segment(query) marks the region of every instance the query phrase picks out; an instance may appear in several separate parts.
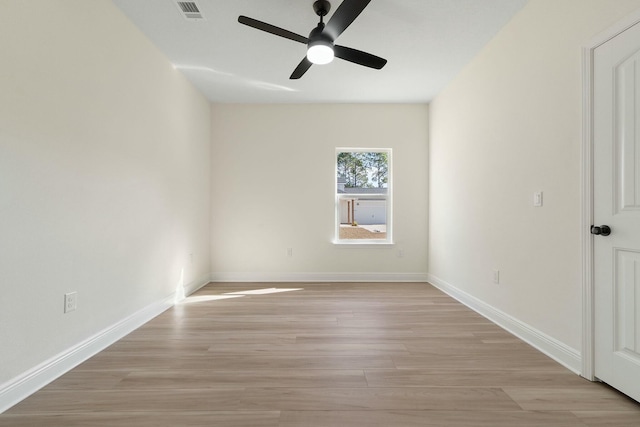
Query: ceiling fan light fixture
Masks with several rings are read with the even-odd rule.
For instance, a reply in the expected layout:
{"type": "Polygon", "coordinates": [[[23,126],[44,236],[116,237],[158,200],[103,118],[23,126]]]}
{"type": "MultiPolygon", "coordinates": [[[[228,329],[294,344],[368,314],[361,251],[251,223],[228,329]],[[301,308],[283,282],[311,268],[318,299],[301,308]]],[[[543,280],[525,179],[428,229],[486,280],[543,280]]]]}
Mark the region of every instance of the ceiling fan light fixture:
{"type": "Polygon", "coordinates": [[[310,62],[314,64],[321,65],[327,64],[333,61],[334,57],[334,52],[332,43],[328,41],[324,40],[319,40],[309,44],[307,52],[307,58],[310,62]]]}

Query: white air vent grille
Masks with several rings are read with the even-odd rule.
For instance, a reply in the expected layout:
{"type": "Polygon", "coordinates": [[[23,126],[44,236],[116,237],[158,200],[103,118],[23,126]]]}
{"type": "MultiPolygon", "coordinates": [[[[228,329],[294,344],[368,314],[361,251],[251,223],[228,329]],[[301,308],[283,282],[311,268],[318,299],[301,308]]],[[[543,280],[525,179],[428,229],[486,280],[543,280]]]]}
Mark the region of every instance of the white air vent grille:
{"type": "Polygon", "coordinates": [[[179,9],[184,17],[189,20],[200,20],[205,19],[201,12],[198,6],[195,2],[191,1],[177,1],[176,3],[179,9]]]}

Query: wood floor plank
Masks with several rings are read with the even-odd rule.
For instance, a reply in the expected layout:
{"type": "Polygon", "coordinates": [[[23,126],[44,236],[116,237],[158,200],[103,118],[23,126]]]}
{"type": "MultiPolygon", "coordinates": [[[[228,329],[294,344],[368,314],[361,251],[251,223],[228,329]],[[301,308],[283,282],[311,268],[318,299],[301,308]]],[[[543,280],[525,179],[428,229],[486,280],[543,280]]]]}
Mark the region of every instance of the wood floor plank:
{"type": "MultiPolygon", "coordinates": [[[[433,346],[439,346],[458,343],[463,345],[476,343],[480,344],[484,343],[481,339],[477,338],[471,333],[459,333],[455,334],[447,333],[417,334],[411,331],[407,331],[410,333],[400,334],[387,334],[365,335],[355,332],[351,334],[331,334],[325,333],[297,335],[296,340],[297,343],[313,343],[327,345],[335,343],[353,343],[355,342],[365,344],[392,342],[398,342],[408,344],[422,343],[429,342],[433,346]]],[[[515,339],[514,343],[521,344],[521,341],[515,339]]]]}
{"type": "Polygon", "coordinates": [[[368,343],[352,342],[350,343],[333,343],[329,345],[315,344],[302,344],[298,343],[291,345],[263,344],[249,344],[213,345],[208,350],[213,354],[219,355],[228,354],[238,354],[242,355],[261,354],[284,355],[293,353],[302,356],[335,355],[367,356],[386,355],[409,355],[406,346],[401,343],[368,343]]]}
{"type": "Polygon", "coordinates": [[[529,370],[533,371],[553,369],[558,364],[542,354],[528,354],[521,357],[513,357],[508,354],[504,355],[480,356],[452,354],[450,355],[425,355],[392,356],[393,361],[398,369],[427,369],[432,368],[446,370],[465,370],[469,369],[476,370],[484,369],[487,370],[529,370]]]}
{"type": "Polygon", "coordinates": [[[624,427],[636,427],[640,426],[640,411],[631,410],[629,411],[596,411],[591,410],[587,411],[575,411],[573,412],[585,425],[590,426],[624,427]]]}
{"type": "Polygon", "coordinates": [[[633,427],[640,426],[640,404],[601,384],[588,382],[426,283],[212,283],[15,406],[0,416],[0,426],[128,427],[155,426],[294,427],[374,426],[586,427],[590,426],[633,427]]]}
{"type": "Polygon", "coordinates": [[[132,372],[117,385],[118,390],[141,390],[174,389],[176,384],[180,383],[182,388],[189,388],[200,389],[212,387],[218,388],[223,387],[243,387],[249,384],[256,387],[320,387],[350,388],[357,387],[367,387],[367,382],[362,370],[282,370],[256,370],[228,371],[208,371],[196,370],[192,371],[180,370],[175,372],[159,371],[148,371],[132,372]]]}
{"type": "Polygon", "coordinates": [[[131,390],[124,392],[117,390],[58,390],[54,391],[42,390],[7,411],[6,414],[62,414],[106,412],[143,412],[216,411],[237,409],[244,390],[227,388],[213,389],[177,389],[131,390]]]}
{"type": "Polygon", "coordinates": [[[158,413],[152,412],[113,412],[70,414],[22,415],[7,415],[0,417],[0,427],[103,427],[124,426],[147,427],[210,427],[214,426],[229,427],[279,427],[280,411],[231,411],[187,412],[183,411],[158,413]]]}
{"type": "Polygon", "coordinates": [[[309,370],[320,369],[383,369],[396,368],[390,356],[365,356],[335,355],[309,356],[257,354],[249,355],[218,355],[212,354],[183,356],[175,358],[170,356],[154,354],[120,354],[88,361],[78,366],[75,370],[80,371],[145,371],[152,370],[156,371],[165,369],[174,371],[189,370],[232,370],[255,369],[305,369],[309,370]]]}
{"type": "Polygon", "coordinates": [[[552,388],[508,387],[503,388],[506,393],[525,410],[539,410],[546,411],[551,410],[590,411],[600,411],[608,409],[619,410],[629,410],[638,409],[638,403],[621,397],[619,393],[605,386],[597,384],[592,384],[588,387],[556,387],[552,388]]]}
{"type": "Polygon", "coordinates": [[[201,368],[215,370],[265,369],[269,370],[278,369],[322,370],[333,369],[377,369],[394,368],[395,366],[391,357],[378,355],[374,356],[330,355],[315,356],[277,355],[255,355],[237,356],[231,355],[211,356],[205,361],[185,361],[179,368],[184,369],[192,369],[201,368]]]}
{"type": "Polygon", "coordinates": [[[283,411],[281,416],[280,427],[335,427],[339,426],[352,427],[478,427],[586,427],[575,415],[568,412],[486,411],[482,412],[468,411],[283,411]]]}
{"type": "Polygon", "coordinates": [[[106,371],[102,370],[92,371],[72,370],[55,381],[43,388],[43,390],[51,391],[56,390],[106,390],[115,388],[129,373],[129,371],[106,371]]]}
{"type": "Polygon", "coordinates": [[[436,388],[432,387],[374,388],[350,388],[255,388],[247,389],[241,399],[240,408],[247,410],[263,410],[267,408],[282,410],[312,411],[333,410],[339,411],[354,410],[460,410],[517,410],[521,408],[499,388],[436,388]]]}
{"type": "Polygon", "coordinates": [[[467,370],[461,375],[459,371],[451,370],[425,369],[423,370],[382,369],[378,370],[365,370],[367,382],[370,387],[424,387],[428,386],[437,387],[552,387],[557,386],[587,386],[591,385],[586,380],[568,371],[561,369],[546,371],[539,370],[533,371],[505,370],[467,370]]]}

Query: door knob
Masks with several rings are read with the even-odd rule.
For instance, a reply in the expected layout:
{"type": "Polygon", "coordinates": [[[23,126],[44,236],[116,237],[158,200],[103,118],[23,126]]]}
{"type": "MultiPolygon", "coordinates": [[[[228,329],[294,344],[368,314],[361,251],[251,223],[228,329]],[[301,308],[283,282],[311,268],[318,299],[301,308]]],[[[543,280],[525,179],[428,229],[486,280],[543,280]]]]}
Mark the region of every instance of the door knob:
{"type": "Polygon", "coordinates": [[[607,236],[611,234],[611,229],[609,226],[605,225],[600,225],[602,226],[592,226],[591,229],[591,234],[598,235],[607,236]]]}

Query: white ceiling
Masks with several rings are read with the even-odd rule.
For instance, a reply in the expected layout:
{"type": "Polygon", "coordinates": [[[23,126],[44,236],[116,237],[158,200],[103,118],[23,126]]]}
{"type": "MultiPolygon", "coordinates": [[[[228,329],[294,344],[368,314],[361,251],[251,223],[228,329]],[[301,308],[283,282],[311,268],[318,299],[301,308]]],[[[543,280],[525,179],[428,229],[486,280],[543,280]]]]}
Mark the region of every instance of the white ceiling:
{"type": "MultiPolygon", "coordinates": [[[[305,55],[306,47],[302,44],[253,29],[237,22],[238,15],[245,15],[305,36],[316,26],[318,19],[312,8],[313,0],[195,0],[205,19],[191,22],[184,18],[174,0],[112,0],[169,59],[180,70],[214,103],[365,103],[428,103],[525,4],[528,0],[373,0],[358,18],[337,40],[338,44],[368,52],[388,60],[387,66],[378,71],[337,59],[330,64],[321,66],[315,65],[299,80],[289,80],[289,76],[305,55]]],[[[334,0],[327,21],[342,1],[334,0]]]]}

